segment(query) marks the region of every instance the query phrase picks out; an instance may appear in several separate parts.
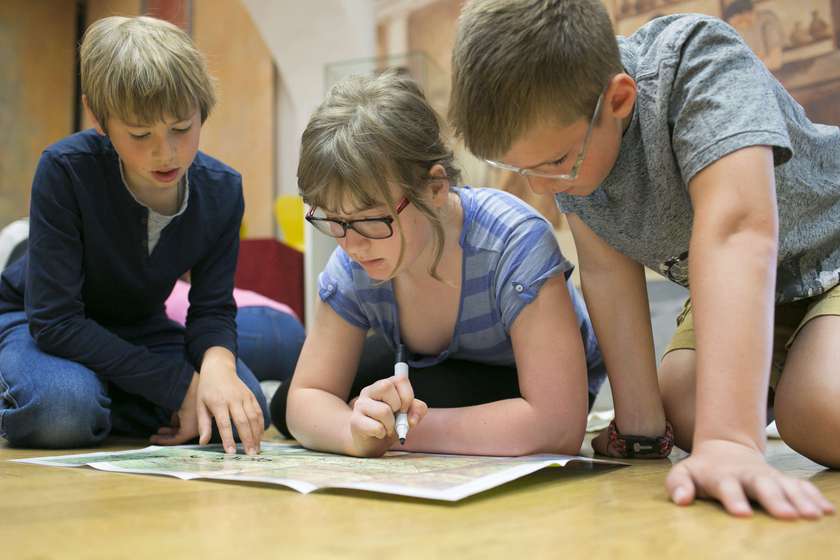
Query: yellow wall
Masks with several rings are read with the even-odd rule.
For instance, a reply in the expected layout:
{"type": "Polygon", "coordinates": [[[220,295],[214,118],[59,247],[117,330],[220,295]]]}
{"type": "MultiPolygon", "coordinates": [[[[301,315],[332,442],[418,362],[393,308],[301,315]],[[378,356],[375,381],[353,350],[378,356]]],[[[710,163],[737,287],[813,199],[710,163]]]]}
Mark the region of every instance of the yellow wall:
{"type": "Polygon", "coordinates": [[[198,47],[207,57],[211,74],[217,78],[218,103],[202,131],[201,149],[238,170],[242,174],[246,205],[245,222],[248,237],[271,237],[274,229],[272,207],[275,180],[274,159],[276,152],[274,141],[274,128],[275,120],[274,67],[271,55],[245,8],[239,0],[220,0],[211,2],[205,1],[193,2],[193,36],[198,47]]]}
{"type": "Polygon", "coordinates": [[[43,148],[72,132],[74,95],[74,45],[76,20],[75,3],[64,0],[3,0],[0,4],[0,131],[0,226],[28,214],[30,187],[35,168],[43,148]]]}

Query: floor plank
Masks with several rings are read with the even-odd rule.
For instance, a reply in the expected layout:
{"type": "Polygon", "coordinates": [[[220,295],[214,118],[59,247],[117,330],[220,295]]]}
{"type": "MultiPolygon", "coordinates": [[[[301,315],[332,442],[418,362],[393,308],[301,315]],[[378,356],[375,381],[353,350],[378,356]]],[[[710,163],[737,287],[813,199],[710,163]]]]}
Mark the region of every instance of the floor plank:
{"type": "MultiPolygon", "coordinates": [[[[830,558],[840,545],[840,519],[837,515],[815,522],[780,522],[760,513],[749,521],[727,517],[715,503],[701,502],[689,508],[674,507],[666,499],[663,482],[671,461],[637,462],[630,468],[607,469],[582,466],[544,471],[454,504],[347,491],[329,491],[306,495],[276,486],[199,481],[101,472],[86,468],[67,469],[12,463],[7,459],[60,454],[52,452],[0,448],[0,558],[21,559],[213,558],[238,556],[298,558],[441,558],[497,558],[514,556],[529,560],[549,557],[632,558],[670,557],[689,558],[830,558]]],[[[774,440],[767,451],[770,463],[796,476],[813,480],[834,502],[840,504],[840,473],[823,469],[774,440]]],[[[112,440],[102,451],[143,447],[143,441],[112,440]]],[[[676,451],[672,462],[684,455],[676,451]]]]}

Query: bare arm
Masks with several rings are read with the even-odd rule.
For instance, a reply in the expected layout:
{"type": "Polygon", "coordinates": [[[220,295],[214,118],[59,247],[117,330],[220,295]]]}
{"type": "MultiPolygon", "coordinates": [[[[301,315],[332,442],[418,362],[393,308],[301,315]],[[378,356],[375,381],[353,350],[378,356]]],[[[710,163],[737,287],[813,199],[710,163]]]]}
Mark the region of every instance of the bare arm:
{"type": "Polygon", "coordinates": [[[343,320],[329,305],[319,301],[316,307],[314,324],[307,336],[300,355],[289,392],[287,419],[289,430],[300,443],[308,448],[357,456],[350,430],[350,420],[352,413],[347,401],[364,343],[365,332],[343,320]]]}
{"type": "Polygon", "coordinates": [[[772,153],[768,147],[754,147],[741,150],[721,159],[696,175],[689,186],[694,212],[694,222],[689,254],[689,270],[697,344],[697,412],[694,445],[710,439],[727,439],[762,450],[765,443],[764,429],[768,374],[770,370],[778,228],[772,153]]]}
{"type": "Polygon", "coordinates": [[[697,396],[695,429],[692,455],[672,468],[666,483],[670,495],[677,504],[689,504],[695,496],[717,498],[731,514],[743,516],[752,514],[747,497],[756,500],[774,516],[784,518],[817,517],[835,510],[812,483],[784,475],[767,464],[762,453],[765,446],[764,426],[767,385],[771,361],[778,226],[772,154],[770,148],[760,146],[742,149],[722,158],[696,175],[689,186],[695,213],[690,249],[689,264],[697,346],[697,396]]]}
{"type": "Polygon", "coordinates": [[[567,215],[577,248],[583,293],[608,372],[616,413],[616,423],[620,433],[655,437],[665,432],[665,417],[658,384],[646,285],[643,266],[610,247],[575,215],[567,215]]]}
{"type": "Polygon", "coordinates": [[[587,400],[585,355],[579,329],[569,294],[563,276],[553,278],[544,284],[535,300],[525,307],[513,323],[511,334],[522,397],[469,407],[446,409],[430,409],[424,420],[411,430],[405,448],[417,451],[493,455],[522,455],[534,453],[578,454],[585,432],[587,400]]]}

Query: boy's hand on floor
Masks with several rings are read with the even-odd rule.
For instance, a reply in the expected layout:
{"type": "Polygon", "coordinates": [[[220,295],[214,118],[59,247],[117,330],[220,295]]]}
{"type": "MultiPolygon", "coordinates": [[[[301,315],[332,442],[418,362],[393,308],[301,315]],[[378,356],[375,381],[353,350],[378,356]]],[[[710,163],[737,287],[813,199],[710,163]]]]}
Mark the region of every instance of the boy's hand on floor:
{"type": "Polygon", "coordinates": [[[199,435],[198,426],[197,405],[196,407],[199,382],[198,374],[194,373],[186,395],[179,410],[172,415],[171,426],[160,428],[157,434],[150,437],[150,442],[156,445],[179,445],[195,439],[199,435]]]}
{"type": "Polygon", "coordinates": [[[212,422],[214,418],[226,453],[235,453],[236,449],[231,420],[235,426],[247,454],[251,455],[259,453],[261,440],[264,430],[264,420],[262,410],[256,398],[249,388],[237,376],[233,355],[226,351],[231,359],[210,356],[211,349],[206,353],[201,371],[197,399],[198,428],[200,435],[200,444],[209,442],[212,432],[212,422]]]}
{"type": "Polygon", "coordinates": [[[395,412],[404,411],[408,414],[409,426],[412,428],[418,424],[429,410],[423,401],[415,398],[410,384],[407,379],[399,379],[395,376],[386,379],[382,379],[363,389],[351,405],[353,410],[350,422],[350,428],[355,449],[359,456],[381,456],[398,441],[395,426],[395,412]]]}
{"type": "Polygon", "coordinates": [[[602,430],[596,437],[592,439],[591,444],[594,452],[600,455],[609,456],[608,446],[609,442],[608,439],[607,430],[602,430]]]}
{"type": "Polygon", "coordinates": [[[811,482],[787,476],[767,464],[763,455],[758,450],[736,442],[721,440],[709,440],[695,445],[692,455],[673,466],[666,480],[666,486],[671,499],[678,505],[689,505],[695,497],[715,499],[720,502],[729,513],[736,516],[751,516],[752,512],[748,499],[758,502],[772,516],[784,519],[808,518],[815,519],[835,511],[834,507],[811,482]]]}

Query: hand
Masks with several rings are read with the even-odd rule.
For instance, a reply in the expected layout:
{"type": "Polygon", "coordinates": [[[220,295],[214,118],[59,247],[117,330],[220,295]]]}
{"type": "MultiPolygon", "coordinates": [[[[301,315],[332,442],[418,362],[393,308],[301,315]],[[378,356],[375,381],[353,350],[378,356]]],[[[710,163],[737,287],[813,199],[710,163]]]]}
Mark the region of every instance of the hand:
{"type": "Polygon", "coordinates": [[[427,413],[428,407],[422,400],[415,399],[409,379],[393,377],[380,380],[362,390],[358,398],[353,402],[350,428],[354,447],[359,456],[381,456],[397,441],[395,426],[395,413],[401,411],[408,412],[409,427],[415,427],[427,413]]]}
{"type": "Polygon", "coordinates": [[[591,443],[593,450],[596,454],[606,456],[610,456],[608,446],[609,442],[608,437],[608,432],[605,428],[594,438],[592,439],[591,443]]]}
{"type": "Polygon", "coordinates": [[[212,432],[212,423],[211,418],[215,420],[226,453],[235,453],[236,449],[231,423],[232,419],[247,454],[251,455],[259,453],[261,440],[264,430],[264,420],[262,410],[256,398],[249,388],[237,376],[233,355],[225,349],[213,347],[207,351],[202,365],[197,397],[197,407],[198,425],[200,436],[199,443],[203,445],[209,442],[212,432]]]}
{"type": "Polygon", "coordinates": [[[801,517],[815,519],[835,511],[834,507],[811,482],[797,479],[784,475],[767,464],[762,454],[756,449],[735,442],[723,440],[709,440],[696,445],[691,456],[673,466],[666,480],[666,487],[671,498],[677,505],[689,505],[695,497],[719,500],[730,514],[743,517],[753,515],[747,498],[756,501],[775,518],[794,519],[801,517]]]}
{"type": "Polygon", "coordinates": [[[171,426],[165,426],[160,428],[157,434],[151,436],[150,441],[156,445],[179,445],[199,437],[197,409],[197,399],[199,380],[198,374],[194,373],[186,395],[178,411],[173,413],[171,419],[171,426]]]}

